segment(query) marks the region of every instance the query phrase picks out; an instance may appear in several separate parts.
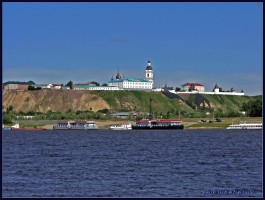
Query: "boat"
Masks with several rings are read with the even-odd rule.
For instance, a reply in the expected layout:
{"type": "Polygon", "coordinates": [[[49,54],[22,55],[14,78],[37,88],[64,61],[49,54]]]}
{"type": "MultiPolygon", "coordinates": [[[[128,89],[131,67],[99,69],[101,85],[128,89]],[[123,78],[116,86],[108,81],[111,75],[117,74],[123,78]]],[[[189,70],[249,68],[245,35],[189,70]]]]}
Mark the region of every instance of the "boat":
{"type": "Polygon", "coordinates": [[[126,124],[122,125],[118,126],[119,125],[114,125],[110,126],[110,129],[113,130],[132,130],[132,125],[130,124],[126,124]]]}
{"type": "Polygon", "coordinates": [[[12,127],[9,127],[2,125],[2,130],[12,130],[12,127]]]}
{"type": "Polygon", "coordinates": [[[19,122],[15,123],[15,125],[11,126],[12,130],[46,130],[42,128],[30,127],[20,127],[19,123],[17,123],[19,122]]]}
{"type": "Polygon", "coordinates": [[[97,126],[96,122],[92,121],[65,121],[63,122],[57,122],[53,127],[54,130],[98,130],[98,126],[97,126]]]}
{"type": "Polygon", "coordinates": [[[184,129],[184,126],[181,120],[179,119],[153,119],[152,104],[152,99],[150,99],[149,115],[149,119],[137,120],[135,125],[132,125],[132,129],[139,129],[156,130],[173,129],[173,130],[180,129],[184,129]]]}
{"type": "Polygon", "coordinates": [[[262,129],[262,125],[263,127],[262,123],[242,123],[238,124],[233,124],[226,128],[229,129],[243,129],[254,130],[258,130],[262,129]]]}
{"type": "Polygon", "coordinates": [[[181,120],[163,120],[160,119],[156,120],[138,120],[135,125],[132,125],[132,129],[146,129],[155,130],[172,129],[184,129],[184,126],[181,120]]]}

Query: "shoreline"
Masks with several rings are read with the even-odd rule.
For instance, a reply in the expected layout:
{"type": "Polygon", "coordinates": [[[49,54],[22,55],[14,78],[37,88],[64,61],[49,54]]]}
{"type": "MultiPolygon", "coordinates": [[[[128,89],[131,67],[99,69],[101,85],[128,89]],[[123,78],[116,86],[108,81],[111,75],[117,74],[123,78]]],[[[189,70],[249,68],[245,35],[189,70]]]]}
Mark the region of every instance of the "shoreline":
{"type": "MultiPolygon", "coordinates": [[[[205,123],[201,123],[197,122],[202,119],[200,118],[189,118],[181,119],[184,125],[184,129],[192,129],[194,130],[199,129],[197,130],[204,129],[225,129],[230,126],[229,125],[233,124],[242,123],[247,122],[245,123],[256,122],[262,122],[262,117],[246,117],[244,118],[223,118],[221,122],[205,123]]],[[[35,128],[41,128],[47,130],[53,130],[53,126],[56,122],[61,120],[18,120],[18,123],[19,121],[21,127],[30,127],[34,129],[35,128]]],[[[134,125],[135,121],[129,120],[124,120],[118,119],[116,120],[90,120],[96,122],[99,128],[99,130],[108,130],[111,125],[120,125],[130,123],[134,125]]],[[[204,119],[207,120],[212,120],[210,119],[204,119]]]]}

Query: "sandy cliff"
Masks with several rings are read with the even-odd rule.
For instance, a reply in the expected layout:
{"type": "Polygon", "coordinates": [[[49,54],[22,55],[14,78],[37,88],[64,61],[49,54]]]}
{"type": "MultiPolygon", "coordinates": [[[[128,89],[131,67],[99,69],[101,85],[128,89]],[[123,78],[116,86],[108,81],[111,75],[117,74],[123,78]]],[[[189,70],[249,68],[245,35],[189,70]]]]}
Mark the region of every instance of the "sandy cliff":
{"type": "Polygon", "coordinates": [[[3,91],[3,111],[5,111],[8,106],[12,106],[14,111],[17,112],[21,111],[26,112],[30,111],[41,112],[56,111],[66,112],[70,109],[73,111],[82,110],[86,110],[97,111],[103,109],[109,109],[110,105],[106,101],[99,97],[92,94],[88,91],[80,91],[66,90],[62,91],[58,90],[38,90],[34,91],[3,91]]]}

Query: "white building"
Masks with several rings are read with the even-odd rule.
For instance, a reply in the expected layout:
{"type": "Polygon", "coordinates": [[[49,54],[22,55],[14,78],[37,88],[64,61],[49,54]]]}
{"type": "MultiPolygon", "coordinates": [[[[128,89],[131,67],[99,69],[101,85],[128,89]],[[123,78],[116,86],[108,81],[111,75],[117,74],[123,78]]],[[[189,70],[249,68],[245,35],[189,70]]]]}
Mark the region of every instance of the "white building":
{"type": "MultiPolygon", "coordinates": [[[[204,89],[200,91],[199,89],[190,91],[186,90],[182,91],[178,91],[178,92],[171,90],[173,91],[169,91],[169,92],[177,94],[184,94],[182,93],[191,94],[198,93],[203,94],[220,95],[230,95],[239,96],[243,96],[245,95],[243,91],[243,90],[240,92],[235,92],[232,88],[231,91],[222,91],[222,89],[218,87],[218,85],[216,84],[212,92],[205,92],[204,89]]],[[[184,89],[183,86],[185,86],[185,85],[186,84],[182,85],[182,89],[184,89]]],[[[189,87],[192,85],[188,85],[189,87]]],[[[184,87],[186,88],[188,87],[184,87]]]]}
{"type": "Polygon", "coordinates": [[[116,86],[97,86],[93,84],[76,84],[73,86],[73,90],[118,90],[120,89],[116,86]]]}
{"type": "Polygon", "coordinates": [[[232,89],[234,88],[231,88],[231,91],[223,92],[225,91],[220,91],[221,88],[216,84],[213,90],[213,93],[216,94],[221,95],[219,94],[224,95],[232,95],[243,96],[244,94],[243,90],[239,93],[240,92],[236,92],[232,89]]]}
{"type": "Polygon", "coordinates": [[[108,86],[115,86],[119,88],[119,89],[134,90],[152,90],[154,82],[153,79],[153,70],[151,66],[151,62],[149,60],[145,71],[145,79],[141,78],[121,78],[119,71],[117,72],[116,79],[115,79],[112,77],[110,82],[108,82],[108,86]]]}

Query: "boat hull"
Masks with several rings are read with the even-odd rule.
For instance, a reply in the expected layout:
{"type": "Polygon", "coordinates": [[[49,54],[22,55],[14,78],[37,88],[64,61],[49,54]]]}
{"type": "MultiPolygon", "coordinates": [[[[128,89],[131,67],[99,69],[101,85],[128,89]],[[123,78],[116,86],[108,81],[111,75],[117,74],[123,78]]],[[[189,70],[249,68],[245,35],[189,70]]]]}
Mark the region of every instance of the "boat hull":
{"type": "Polygon", "coordinates": [[[132,130],[132,128],[126,128],[114,127],[109,128],[112,130],[132,130]]]}
{"type": "Polygon", "coordinates": [[[261,130],[264,128],[259,127],[255,128],[247,127],[233,128],[228,127],[227,129],[234,130],[261,130]]]}
{"type": "Polygon", "coordinates": [[[45,130],[47,129],[39,128],[35,128],[25,127],[22,127],[18,128],[12,128],[12,130],[45,130]]]}
{"type": "Polygon", "coordinates": [[[56,123],[53,127],[53,130],[98,130],[98,126],[95,122],[87,121],[88,122],[80,121],[69,121],[67,122],[60,122],[56,123]]]}
{"type": "Polygon", "coordinates": [[[263,128],[263,127],[262,123],[246,123],[242,124],[233,124],[226,128],[228,129],[245,130],[262,130],[263,128]]]}
{"type": "Polygon", "coordinates": [[[87,128],[83,127],[70,127],[72,128],[64,127],[53,127],[53,130],[98,130],[98,127],[91,127],[87,128]]]}
{"type": "Polygon", "coordinates": [[[132,128],[134,130],[176,130],[180,129],[180,130],[184,129],[184,125],[168,126],[158,127],[160,126],[137,126],[133,125],[132,128]]]}
{"type": "Polygon", "coordinates": [[[123,125],[119,126],[113,125],[115,126],[110,126],[110,129],[113,130],[132,130],[132,125],[130,124],[126,125],[123,125]]]}

